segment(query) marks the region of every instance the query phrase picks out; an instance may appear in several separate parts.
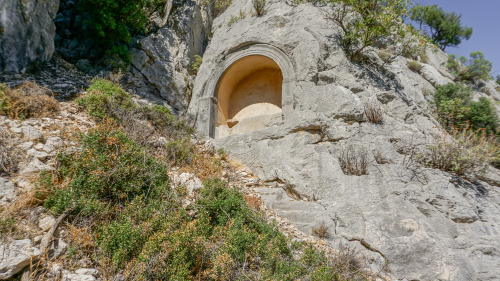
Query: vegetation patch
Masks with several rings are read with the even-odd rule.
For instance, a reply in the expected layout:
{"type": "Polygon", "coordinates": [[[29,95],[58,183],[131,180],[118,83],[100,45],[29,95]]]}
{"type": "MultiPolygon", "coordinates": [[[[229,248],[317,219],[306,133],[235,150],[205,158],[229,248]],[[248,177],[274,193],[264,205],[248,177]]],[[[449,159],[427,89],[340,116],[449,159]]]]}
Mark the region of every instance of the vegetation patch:
{"type": "Polygon", "coordinates": [[[133,141],[112,121],[106,121],[82,137],[80,150],[74,155],[60,154],[57,172],[43,174],[39,181],[40,188],[50,191],[43,205],[57,215],[69,209],[71,213],[68,223],[71,231],[69,263],[76,264],[81,258],[88,258],[102,270],[104,277],[109,278],[118,272],[124,273],[126,278],[137,280],[233,280],[247,277],[253,280],[368,280],[368,274],[361,268],[362,264],[358,260],[355,266],[342,266],[343,255],[335,256],[326,254],[304,243],[293,242],[279,231],[275,225],[267,222],[263,216],[249,207],[241,193],[217,178],[207,180],[197,196],[195,203],[184,209],[181,204],[186,197],[184,188],[172,189],[167,173],[167,164],[150,155],[147,150],[133,141]],[[86,237],[84,242],[79,236],[86,237]]]}
{"type": "Polygon", "coordinates": [[[254,9],[257,16],[262,16],[266,11],[265,6],[266,8],[266,0],[252,0],[252,4],[254,9]]]}
{"type": "Polygon", "coordinates": [[[131,95],[124,91],[119,85],[104,79],[97,79],[92,84],[87,91],[87,94],[77,99],[76,103],[92,116],[96,118],[98,122],[103,122],[110,118],[116,122],[130,138],[140,145],[148,148],[148,150],[156,156],[167,156],[177,164],[190,162],[192,158],[193,147],[189,140],[193,130],[182,121],[176,119],[166,107],[154,104],[138,104],[132,99],[131,95]]]}
{"type": "Polygon", "coordinates": [[[51,96],[51,91],[32,82],[26,82],[13,89],[9,89],[6,85],[0,85],[0,114],[8,116],[11,118],[20,119],[25,119],[37,117],[52,117],[60,111],[59,103],[51,96]]]}
{"type": "Polygon", "coordinates": [[[484,172],[489,164],[500,161],[500,148],[495,140],[483,133],[479,134],[471,130],[469,127],[466,126],[460,129],[454,128],[449,131],[449,135],[443,132],[442,136],[432,142],[422,154],[417,155],[418,159],[423,165],[462,175],[478,175],[484,172]]]}
{"type": "Polygon", "coordinates": [[[479,98],[479,101],[473,101],[472,96],[473,92],[471,88],[465,85],[458,83],[450,83],[442,86],[437,86],[434,95],[434,102],[439,120],[446,128],[450,130],[454,127],[468,126],[475,131],[485,131],[486,134],[499,136],[499,120],[491,100],[484,97],[479,98]]]}
{"type": "Polygon", "coordinates": [[[348,147],[342,148],[338,157],[339,163],[342,170],[345,175],[356,175],[354,176],[368,175],[368,156],[367,151],[363,148],[358,147],[354,145],[349,145],[348,147]]]}
{"type": "Polygon", "coordinates": [[[477,51],[471,53],[469,59],[463,56],[461,56],[458,60],[455,55],[449,55],[447,66],[448,70],[453,74],[457,76],[457,80],[461,81],[470,82],[474,81],[475,79],[479,79],[488,80],[493,78],[490,75],[492,68],[492,63],[488,60],[484,58],[484,53],[477,51]]]}

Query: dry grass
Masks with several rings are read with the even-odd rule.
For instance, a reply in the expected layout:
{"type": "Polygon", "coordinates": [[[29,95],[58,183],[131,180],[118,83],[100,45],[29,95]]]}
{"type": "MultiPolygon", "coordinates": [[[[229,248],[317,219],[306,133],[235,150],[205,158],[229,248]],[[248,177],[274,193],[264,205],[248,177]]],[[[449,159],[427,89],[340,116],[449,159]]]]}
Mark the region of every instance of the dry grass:
{"type": "Polygon", "coordinates": [[[23,119],[35,117],[51,117],[60,111],[59,102],[52,97],[51,98],[52,92],[51,91],[32,82],[26,82],[21,85],[5,92],[9,104],[8,115],[12,118],[23,119]]]}
{"type": "Polygon", "coordinates": [[[326,226],[325,222],[322,222],[319,226],[311,229],[311,234],[321,239],[324,239],[329,237],[330,236],[329,232],[329,228],[330,227],[326,226]]]}
{"type": "Polygon", "coordinates": [[[365,114],[369,122],[376,124],[380,124],[382,121],[383,117],[383,113],[381,108],[379,104],[375,102],[369,102],[365,104],[364,108],[365,114]]]}
{"type": "Polygon", "coordinates": [[[253,0],[252,3],[255,10],[257,16],[259,16],[263,15],[266,11],[265,7],[266,5],[266,0],[253,0]]]}
{"type": "Polygon", "coordinates": [[[495,136],[489,136],[484,132],[474,132],[468,125],[461,128],[452,128],[449,134],[443,131],[438,139],[433,140],[427,147],[419,157],[418,161],[425,165],[445,171],[456,173],[460,175],[481,175],[490,163],[500,161],[500,147],[495,136]]]}
{"type": "Polygon", "coordinates": [[[407,62],[407,65],[409,69],[413,71],[418,72],[422,69],[423,66],[419,62],[411,60],[407,62]]]}
{"type": "Polygon", "coordinates": [[[347,175],[354,175],[359,176],[368,174],[367,165],[368,167],[368,156],[367,152],[364,148],[360,148],[350,144],[347,148],[342,148],[340,154],[338,158],[342,171],[347,175]]]}
{"type": "Polygon", "coordinates": [[[257,211],[261,211],[261,206],[263,203],[263,201],[259,198],[255,196],[251,195],[248,195],[244,194],[243,197],[246,202],[253,210],[257,211]]]}

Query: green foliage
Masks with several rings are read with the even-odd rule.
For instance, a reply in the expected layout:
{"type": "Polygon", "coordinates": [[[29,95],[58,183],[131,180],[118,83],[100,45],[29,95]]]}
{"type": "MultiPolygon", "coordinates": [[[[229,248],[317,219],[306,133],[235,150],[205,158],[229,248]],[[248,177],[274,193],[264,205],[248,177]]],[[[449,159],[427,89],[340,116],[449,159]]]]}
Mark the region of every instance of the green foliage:
{"type": "Polygon", "coordinates": [[[84,34],[95,42],[101,54],[106,55],[111,62],[115,62],[115,67],[127,68],[130,61],[130,57],[128,45],[134,35],[144,32],[147,25],[149,15],[154,11],[162,10],[165,0],[136,0],[132,1],[122,0],[81,0],[77,9],[81,14],[84,19],[84,26],[81,27],[84,34]],[[120,63],[121,59],[125,64],[120,63]]]}
{"type": "Polygon", "coordinates": [[[257,16],[259,16],[263,15],[266,11],[265,7],[266,5],[266,0],[252,0],[252,4],[256,13],[257,16]]]}
{"type": "Polygon", "coordinates": [[[168,142],[165,147],[167,159],[171,161],[176,165],[183,166],[189,164],[193,159],[194,148],[189,139],[181,139],[168,142]]]}
{"type": "Polygon", "coordinates": [[[118,85],[106,79],[98,79],[93,81],[92,85],[87,90],[87,95],[81,97],[76,100],[77,104],[85,109],[87,113],[99,120],[104,120],[107,118],[111,118],[116,121],[119,125],[123,126],[125,131],[136,141],[143,145],[147,142],[152,132],[146,132],[140,130],[145,127],[143,121],[151,123],[157,134],[165,137],[168,136],[174,139],[184,139],[192,133],[193,129],[188,126],[182,121],[176,119],[166,107],[159,105],[138,105],[132,99],[131,95],[126,92],[118,85]]]}
{"type": "Polygon", "coordinates": [[[341,40],[342,46],[348,57],[353,61],[360,61],[362,58],[362,53],[365,48],[371,46],[375,46],[378,41],[384,38],[390,38],[396,43],[402,41],[408,31],[402,22],[401,17],[407,13],[408,0],[325,0],[332,8],[327,17],[337,23],[343,31],[341,40]]]}
{"type": "Polygon", "coordinates": [[[472,34],[472,28],[462,26],[460,21],[461,16],[451,12],[446,12],[441,8],[436,5],[432,5],[422,6],[418,4],[411,9],[410,14],[411,19],[419,24],[421,30],[423,30],[423,26],[428,26],[430,33],[428,35],[433,42],[443,50],[448,47],[453,47],[459,45],[463,39],[468,40],[472,34]]]}
{"type": "Polygon", "coordinates": [[[112,221],[109,225],[103,226],[101,232],[102,234],[97,241],[98,246],[100,246],[106,255],[111,256],[112,263],[116,266],[121,266],[124,262],[128,260],[141,249],[145,241],[140,227],[135,226],[128,218],[123,218],[125,219],[112,221]]]}
{"type": "Polygon", "coordinates": [[[474,130],[485,130],[489,134],[497,134],[499,131],[499,122],[498,117],[491,101],[486,98],[480,98],[477,102],[472,100],[472,89],[460,83],[449,83],[442,86],[437,86],[434,95],[434,103],[436,106],[439,120],[446,128],[450,128],[458,126],[464,126],[468,124],[474,130]]]}
{"type": "Polygon", "coordinates": [[[203,58],[201,56],[197,55],[195,55],[194,58],[194,60],[192,64],[191,65],[193,71],[197,72],[199,69],[203,61],[203,58]]]}
{"type": "Polygon", "coordinates": [[[90,214],[105,207],[105,202],[110,200],[114,202],[124,204],[133,200],[136,196],[145,195],[151,190],[158,192],[168,191],[168,179],[166,168],[152,157],[145,157],[145,151],[132,142],[122,131],[107,127],[101,127],[83,136],[81,152],[72,156],[62,154],[58,157],[61,164],[59,172],[63,177],[72,179],[69,185],[70,189],[63,189],[59,190],[45,202],[45,206],[56,213],[60,213],[74,203],[75,209],[86,214],[90,214]]]}
{"type": "Polygon", "coordinates": [[[463,81],[472,81],[476,79],[481,79],[485,80],[492,79],[490,75],[492,68],[492,63],[488,60],[484,58],[484,53],[477,51],[471,53],[469,59],[463,56],[461,56],[458,60],[455,55],[449,55],[447,65],[448,70],[453,74],[456,75],[458,80],[463,81]]]}
{"type": "Polygon", "coordinates": [[[4,218],[0,217],[0,234],[11,232],[15,229],[16,223],[16,218],[14,217],[10,217],[4,218]]]}
{"type": "Polygon", "coordinates": [[[496,83],[500,85],[500,75],[497,75],[496,78],[496,83]]]}
{"type": "Polygon", "coordinates": [[[88,94],[85,96],[79,98],[75,101],[79,106],[84,107],[91,116],[101,119],[107,118],[110,107],[115,106],[123,107],[127,109],[131,109],[134,107],[130,95],[123,90],[120,86],[108,80],[102,79],[95,79],[87,90],[88,94]]]}

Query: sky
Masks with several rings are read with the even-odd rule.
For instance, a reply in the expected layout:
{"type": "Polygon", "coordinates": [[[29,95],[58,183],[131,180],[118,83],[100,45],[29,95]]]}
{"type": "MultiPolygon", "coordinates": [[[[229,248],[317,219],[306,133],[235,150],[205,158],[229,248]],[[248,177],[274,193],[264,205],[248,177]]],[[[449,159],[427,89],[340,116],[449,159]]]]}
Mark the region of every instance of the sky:
{"type": "Polygon", "coordinates": [[[413,0],[414,4],[420,3],[422,5],[431,5],[436,4],[448,12],[453,12],[462,15],[461,24],[473,28],[473,32],[471,37],[468,41],[464,41],[457,47],[449,47],[444,50],[449,54],[456,54],[457,57],[464,56],[468,58],[470,53],[474,51],[482,51],[486,59],[492,62],[493,66],[492,75],[495,77],[500,74],[500,0],[413,0]]]}

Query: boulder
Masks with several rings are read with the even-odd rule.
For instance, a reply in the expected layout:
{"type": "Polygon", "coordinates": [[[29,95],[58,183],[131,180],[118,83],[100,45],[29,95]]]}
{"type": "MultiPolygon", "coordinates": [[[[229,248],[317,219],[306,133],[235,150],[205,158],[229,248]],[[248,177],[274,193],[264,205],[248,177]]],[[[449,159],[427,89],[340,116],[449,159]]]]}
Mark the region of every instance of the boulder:
{"type": "Polygon", "coordinates": [[[30,125],[26,124],[22,126],[21,129],[24,135],[24,138],[30,141],[38,141],[42,139],[43,139],[43,134],[37,129],[30,125]]]}
{"type": "Polygon", "coordinates": [[[37,258],[40,254],[40,250],[31,246],[31,240],[26,239],[24,240],[15,240],[9,243],[2,242],[0,245],[0,279],[7,279],[11,277],[21,271],[22,269],[30,264],[30,260],[37,258]]]}
{"type": "Polygon", "coordinates": [[[15,197],[15,193],[16,189],[14,183],[6,179],[7,178],[0,177],[0,204],[6,204],[13,200],[15,197]]]}

